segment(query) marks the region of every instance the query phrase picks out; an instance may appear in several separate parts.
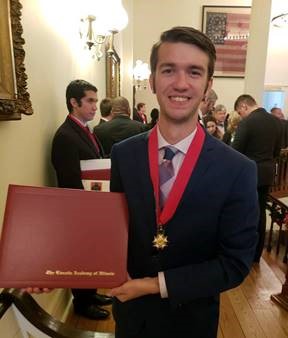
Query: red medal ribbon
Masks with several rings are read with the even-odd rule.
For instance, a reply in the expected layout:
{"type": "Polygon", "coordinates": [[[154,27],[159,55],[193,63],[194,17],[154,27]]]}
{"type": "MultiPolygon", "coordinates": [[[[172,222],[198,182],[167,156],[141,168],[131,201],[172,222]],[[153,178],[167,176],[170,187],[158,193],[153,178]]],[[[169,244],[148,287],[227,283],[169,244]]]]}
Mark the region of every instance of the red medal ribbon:
{"type": "Polygon", "coordinates": [[[90,140],[94,145],[97,151],[98,155],[100,154],[100,149],[98,144],[97,143],[96,138],[95,138],[93,133],[91,133],[90,129],[89,131],[89,127],[87,125],[86,127],[79,122],[73,115],[69,114],[68,117],[69,118],[74,121],[77,125],[81,127],[86,134],[90,140]]]}
{"type": "Polygon", "coordinates": [[[153,186],[156,205],[156,215],[158,227],[165,225],[173,216],[177,208],[193,171],[198,159],[204,143],[205,137],[205,133],[198,122],[196,133],[189,147],[177,176],[171,189],[163,209],[160,211],[159,200],[159,181],[158,146],[157,126],[154,127],[151,132],[149,137],[148,146],[150,174],[153,186]]]}

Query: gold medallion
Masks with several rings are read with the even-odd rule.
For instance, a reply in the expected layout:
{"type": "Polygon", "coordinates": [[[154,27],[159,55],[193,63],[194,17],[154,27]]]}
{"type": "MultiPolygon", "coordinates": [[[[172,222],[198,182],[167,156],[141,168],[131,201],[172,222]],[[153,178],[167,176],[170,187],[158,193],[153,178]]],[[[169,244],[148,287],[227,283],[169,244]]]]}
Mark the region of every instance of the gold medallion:
{"type": "Polygon", "coordinates": [[[168,246],[168,237],[165,235],[163,230],[161,231],[158,230],[157,234],[154,237],[153,242],[153,246],[159,250],[163,250],[164,248],[168,246]]]}

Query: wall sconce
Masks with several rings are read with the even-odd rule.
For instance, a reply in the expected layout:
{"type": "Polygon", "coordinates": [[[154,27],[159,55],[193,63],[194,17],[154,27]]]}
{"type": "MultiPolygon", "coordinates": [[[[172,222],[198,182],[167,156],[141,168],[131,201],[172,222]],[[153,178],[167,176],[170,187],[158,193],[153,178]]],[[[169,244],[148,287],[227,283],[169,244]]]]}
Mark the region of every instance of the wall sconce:
{"type": "Polygon", "coordinates": [[[80,18],[80,27],[79,29],[80,37],[85,43],[89,50],[95,49],[95,55],[98,61],[100,60],[103,55],[102,47],[105,46],[105,42],[109,39],[109,44],[107,52],[112,52],[114,48],[114,35],[125,28],[128,23],[128,17],[127,13],[122,4],[122,0],[107,0],[102,4],[102,8],[96,8],[97,15],[93,15],[94,10],[90,9],[91,13],[85,18],[80,18]]]}
{"type": "Polygon", "coordinates": [[[273,17],[271,21],[274,27],[281,28],[288,28],[288,13],[284,13],[277,16],[273,17]]]}
{"type": "Polygon", "coordinates": [[[150,75],[151,71],[150,71],[147,63],[143,63],[141,60],[137,60],[136,63],[135,68],[134,66],[133,71],[134,83],[136,90],[147,89],[148,80],[150,75]]]}

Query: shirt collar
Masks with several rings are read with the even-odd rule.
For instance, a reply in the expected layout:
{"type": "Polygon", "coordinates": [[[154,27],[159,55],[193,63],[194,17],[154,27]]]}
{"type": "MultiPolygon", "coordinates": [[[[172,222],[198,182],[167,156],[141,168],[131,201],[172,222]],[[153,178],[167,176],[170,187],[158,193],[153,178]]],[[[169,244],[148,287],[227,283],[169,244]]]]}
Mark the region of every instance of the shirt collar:
{"type": "Polygon", "coordinates": [[[88,123],[87,125],[87,122],[85,123],[79,119],[74,115],[71,115],[71,117],[79,122],[83,127],[87,127],[88,123]]]}
{"type": "MultiPolygon", "coordinates": [[[[191,143],[194,138],[198,127],[196,127],[194,131],[186,137],[177,143],[172,145],[176,148],[184,154],[186,154],[191,143]]],[[[162,148],[170,145],[162,136],[158,126],[157,125],[158,143],[158,150],[162,149],[162,148]]]]}

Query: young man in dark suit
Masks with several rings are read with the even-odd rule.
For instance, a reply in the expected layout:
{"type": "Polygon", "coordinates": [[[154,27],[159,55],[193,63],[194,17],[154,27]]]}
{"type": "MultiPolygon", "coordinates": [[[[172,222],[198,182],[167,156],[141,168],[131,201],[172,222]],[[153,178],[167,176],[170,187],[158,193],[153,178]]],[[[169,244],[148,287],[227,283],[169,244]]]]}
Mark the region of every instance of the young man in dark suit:
{"type": "Polygon", "coordinates": [[[216,338],[219,313],[219,293],[240,284],[248,273],[253,260],[257,237],[256,230],[258,215],[256,180],[256,164],[205,132],[198,122],[198,106],[211,87],[216,53],[213,44],[206,35],[190,27],[176,27],[163,33],[159,41],[153,46],[150,59],[151,72],[150,85],[157,98],[160,109],[159,122],[150,132],[138,135],[113,146],[111,158],[111,191],[124,192],[127,198],[130,217],[129,230],[128,268],[129,280],[119,287],[110,290],[114,298],[113,313],[116,324],[116,338],[172,338],[179,337],[216,338]]]}
{"type": "Polygon", "coordinates": [[[104,98],[100,103],[100,111],[101,117],[98,125],[100,125],[111,120],[112,118],[111,112],[112,106],[112,99],[108,97],[106,98],[104,98]]]}
{"type": "Polygon", "coordinates": [[[146,107],[145,103],[139,103],[137,104],[137,108],[134,112],[133,110],[133,120],[137,121],[144,124],[147,124],[147,117],[145,113],[146,113],[146,107]]]}
{"type": "MultiPolygon", "coordinates": [[[[80,160],[84,160],[102,158],[102,151],[101,146],[97,139],[90,131],[86,123],[90,121],[94,118],[97,108],[97,88],[91,84],[83,80],[75,80],[68,85],[66,91],[66,102],[69,113],[64,123],[57,130],[52,143],[52,163],[57,174],[58,186],[64,188],[68,188],[83,189],[81,178],[80,160]]],[[[102,319],[108,316],[109,312],[99,307],[99,305],[105,305],[111,303],[110,297],[97,294],[95,289],[73,289],[72,292],[74,297],[73,301],[74,309],[76,313],[91,319],[102,319]]]]}
{"type": "Polygon", "coordinates": [[[279,119],[281,126],[281,148],[287,148],[288,146],[288,121],[286,120],[281,108],[275,107],[273,107],[270,111],[272,115],[279,119]]]}
{"type": "Polygon", "coordinates": [[[266,227],[266,202],[269,189],[273,181],[275,170],[275,159],[280,154],[282,133],[281,124],[279,120],[264,109],[258,106],[254,98],[249,95],[245,94],[238,97],[234,105],[234,109],[242,118],[237,128],[232,147],[256,162],[257,166],[258,178],[257,186],[260,212],[260,217],[258,227],[258,233],[259,237],[255,255],[254,262],[259,263],[264,246],[266,227]]]}

